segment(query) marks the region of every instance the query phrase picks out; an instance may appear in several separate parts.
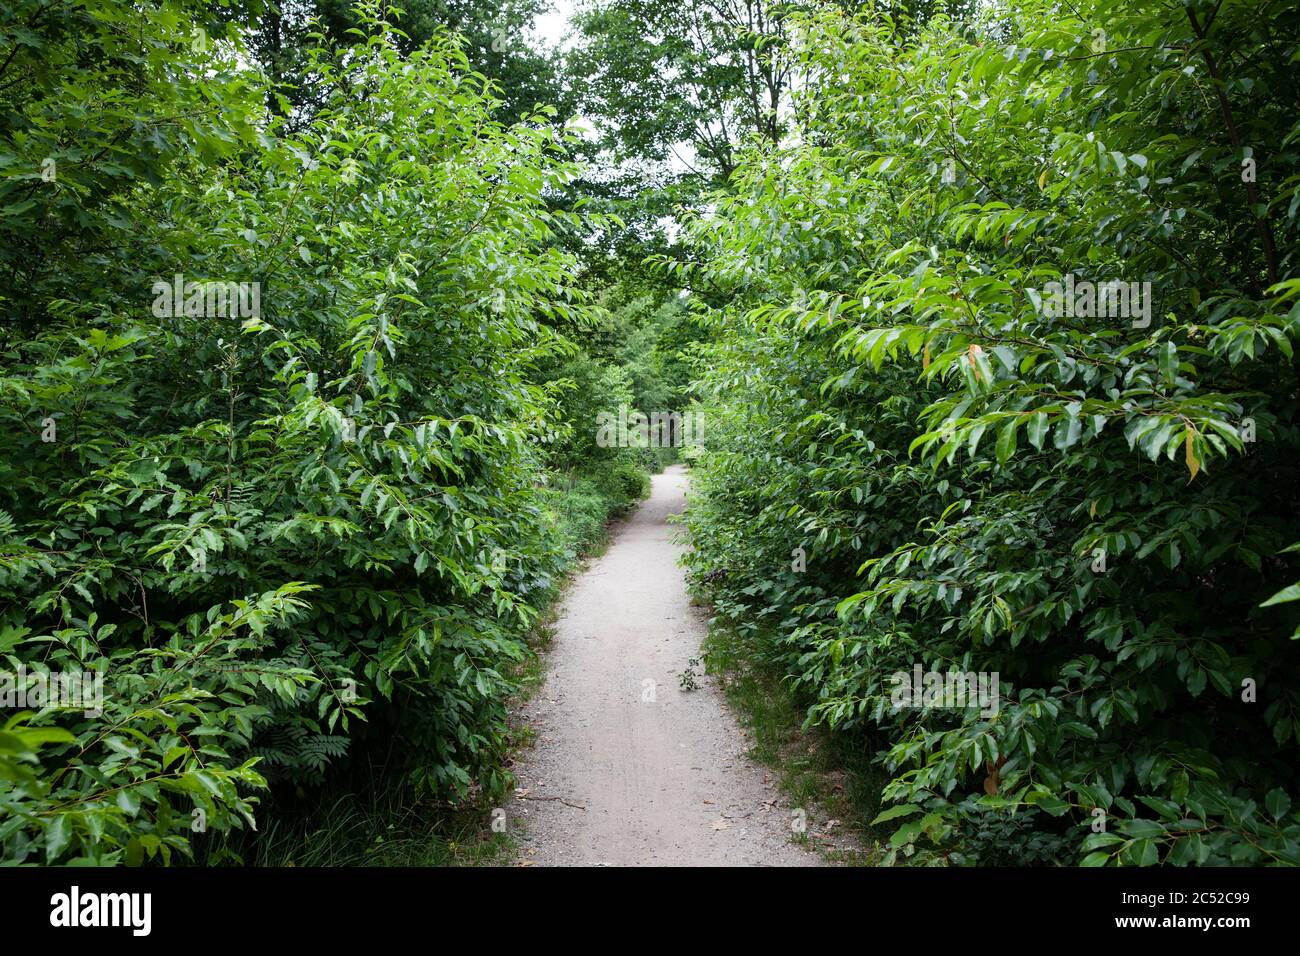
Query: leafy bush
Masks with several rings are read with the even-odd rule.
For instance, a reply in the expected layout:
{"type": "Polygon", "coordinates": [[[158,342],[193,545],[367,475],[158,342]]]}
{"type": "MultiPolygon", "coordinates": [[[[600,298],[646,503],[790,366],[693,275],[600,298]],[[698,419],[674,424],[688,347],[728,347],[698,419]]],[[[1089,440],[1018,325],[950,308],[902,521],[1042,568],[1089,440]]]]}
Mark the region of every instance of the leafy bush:
{"type": "Polygon", "coordinates": [[[119,863],[192,854],[204,831],[252,826],[258,791],[274,780],[312,785],[372,747],[429,793],[500,792],[509,671],[564,559],[542,485],[544,463],[528,433],[548,402],[531,379],[536,363],[559,347],[546,322],[574,321],[582,296],[565,286],[573,262],[547,243],[563,214],[548,211],[544,195],[571,176],[563,138],[545,117],[506,128],[491,120],[496,100],[447,37],[403,59],[387,26],[373,20],[343,60],[315,49],[311,70],[324,104],[300,133],[272,126],[232,36],[196,45],[186,7],[65,3],[49,7],[9,68],[32,76],[6,116],[0,147],[5,212],[2,257],[11,274],[10,322],[0,333],[0,652],[5,670],[95,671],[105,679],[102,715],[45,705],[7,718],[0,740],[0,846],[7,861],[119,863]],[[260,306],[239,318],[198,307],[157,318],[158,298],[177,273],[186,281],[259,282],[260,306]],[[44,150],[54,150],[58,176],[38,178],[44,150]],[[88,44],[109,64],[91,70],[88,44]]]}
{"type": "Polygon", "coordinates": [[[609,520],[627,513],[643,495],[649,482],[645,474],[629,463],[619,463],[613,467],[601,469],[595,474],[578,474],[570,476],[557,476],[550,503],[567,561],[586,554],[602,541],[609,520]]]}
{"type": "Polygon", "coordinates": [[[1294,557],[1298,449],[1293,344],[1300,327],[1300,181],[1293,102],[1300,31],[1294,8],[1194,2],[1166,7],[1097,0],[1067,9],[1035,1],[970,25],[936,19],[903,35],[888,18],[820,16],[801,22],[800,47],[811,80],[797,102],[798,143],[753,151],[695,228],[701,262],[674,265],[684,282],[723,288],[734,300],[708,314],[718,334],[707,376],[710,435],[696,468],[691,569],[725,616],[780,626],[771,648],[816,721],[857,736],[893,776],[885,790],[894,854],[981,859],[1028,822],[1039,858],[1088,864],[1300,863],[1300,816],[1293,808],[1300,741],[1294,603],[1294,557]],[[898,706],[891,675],[922,669],[1000,674],[998,711],[898,706]],[[1050,291],[1068,277],[1151,284],[1144,314],[1053,314],[1050,291]]]}
{"type": "Polygon", "coordinates": [[[650,482],[646,473],[637,463],[626,460],[617,460],[602,467],[595,475],[596,483],[617,503],[616,509],[624,510],[648,494],[650,482]]]}

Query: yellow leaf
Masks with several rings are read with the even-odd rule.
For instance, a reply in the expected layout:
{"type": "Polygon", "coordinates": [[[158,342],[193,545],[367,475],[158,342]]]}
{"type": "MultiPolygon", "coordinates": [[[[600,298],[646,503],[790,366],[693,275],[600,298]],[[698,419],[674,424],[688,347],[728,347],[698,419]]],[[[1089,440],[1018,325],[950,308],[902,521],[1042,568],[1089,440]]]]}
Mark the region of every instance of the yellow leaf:
{"type": "Polygon", "coordinates": [[[1190,472],[1189,482],[1195,478],[1200,469],[1200,464],[1195,452],[1193,435],[1195,430],[1189,425],[1185,434],[1185,462],[1190,472]]]}
{"type": "Polygon", "coordinates": [[[931,361],[930,351],[928,341],[925,345],[923,355],[923,369],[928,369],[931,361]]]}
{"type": "Polygon", "coordinates": [[[1096,513],[1097,503],[1094,499],[1090,504],[1090,518],[1094,518],[1096,513]]]}
{"type": "Polygon", "coordinates": [[[1048,174],[1048,170],[1046,167],[1037,179],[1038,185],[1041,191],[1045,189],[1045,185],[1048,174]]]}

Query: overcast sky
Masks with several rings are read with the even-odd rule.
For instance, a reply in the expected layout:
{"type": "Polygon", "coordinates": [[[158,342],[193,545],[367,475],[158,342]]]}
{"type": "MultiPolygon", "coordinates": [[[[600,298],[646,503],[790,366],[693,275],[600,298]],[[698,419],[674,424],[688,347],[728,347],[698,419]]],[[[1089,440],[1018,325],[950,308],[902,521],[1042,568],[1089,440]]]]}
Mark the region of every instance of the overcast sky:
{"type": "Polygon", "coordinates": [[[568,20],[575,7],[575,0],[551,0],[551,7],[550,11],[539,16],[535,22],[535,28],[539,36],[551,46],[558,46],[561,39],[568,30],[568,20]]]}

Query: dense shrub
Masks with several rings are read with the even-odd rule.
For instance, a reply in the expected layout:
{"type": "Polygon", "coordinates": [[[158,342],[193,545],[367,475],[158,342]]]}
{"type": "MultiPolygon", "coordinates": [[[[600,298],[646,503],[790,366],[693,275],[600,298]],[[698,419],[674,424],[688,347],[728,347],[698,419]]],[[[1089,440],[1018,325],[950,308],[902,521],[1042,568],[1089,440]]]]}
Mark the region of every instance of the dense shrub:
{"type": "Polygon", "coordinates": [[[696,229],[701,262],[676,266],[689,283],[730,289],[735,300],[709,314],[718,334],[706,383],[711,425],[695,480],[692,569],[721,612],[762,629],[810,715],[880,753],[894,852],[959,861],[1008,862],[1001,845],[1029,827],[1034,860],[1098,863],[1300,863],[1300,815],[1293,809],[1300,742],[1293,589],[1268,599],[1296,580],[1297,381],[1293,350],[1300,319],[1300,162],[1294,154],[1300,25],[1293,7],[1191,2],[1169,6],[1095,0],[1076,6],[1030,1],[967,27],[939,19],[904,35],[890,19],[813,18],[800,33],[809,82],[797,101],[798,142],[752,152],[696,229]],[[999,673],[999,710],[898,706],[891,675],[927,670],[999,673]],[[1150,282],[1149,315],[1052,315],[1050,284],[1078,280],[1150,282]]]}
{"type": "Polygon", "coordinates": [[[317,50],[310,70],[324,104],[300,133],[276,128],[232,38],[194,44],[186,6],[68,3],[45,6],[8,70],[28,72],[30,85],[9,86],[0,151],[8,323],[0,333],[0,653],[3,670],[95,671],[104,674],[103,714],[40,705],[8,718],[0,738],[0,850],[7,861],[115,863],[189,855],[204,832],[253,825],[257,793],[270,779],[312,785],[371,745],[433,794],[499,789],[510,668],[526,651],[521,640],[564,563],[534,430],[550,405],[531,374],[558,343],[548,326],[574,321],[579,297],[564,285],[573,263],[547,243],[556,221],[543,196],[571,176],[562,136],[546,118],[505,128],[491,121],[495,99],[449,38],[403,58],[382,23],[341,57],[317,50]],[[259,282],[257,314],[168,313],[153,282],[259,282]],[[41,179],[43,156],[53,156],[57,176],[41,179]]]}

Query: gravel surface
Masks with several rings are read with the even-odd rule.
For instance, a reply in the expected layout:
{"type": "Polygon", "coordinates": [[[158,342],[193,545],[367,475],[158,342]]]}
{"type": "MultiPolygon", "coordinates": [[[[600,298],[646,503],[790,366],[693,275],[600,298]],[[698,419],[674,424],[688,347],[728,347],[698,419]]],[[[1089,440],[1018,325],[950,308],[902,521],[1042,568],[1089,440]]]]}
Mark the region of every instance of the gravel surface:
{"type": "Polygon", "coordinates": [[[698,690],[681,691],[678,676],[698,654],[706,629],[703,613],[689,603],[682,569],[678,566],[680,530],[666,519],[683,509],[687,478],[681,465],[653,478],[653,494],[617,532],[608,550],[573,581],[561,606],[546,682],[521,716],[538,732],[537,740],[515,765],[519,786],[506,813],[524,865],[821,865],[821,856],[792,842],[792,811],[762,770],[744,756],[748,743],[710,678],[700,677],[698,690]]]}

